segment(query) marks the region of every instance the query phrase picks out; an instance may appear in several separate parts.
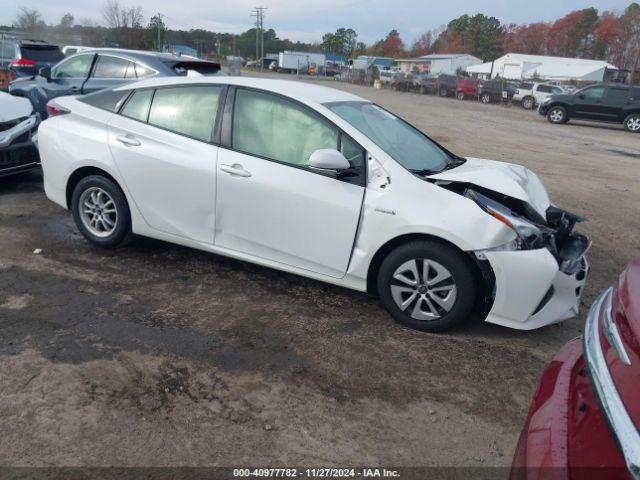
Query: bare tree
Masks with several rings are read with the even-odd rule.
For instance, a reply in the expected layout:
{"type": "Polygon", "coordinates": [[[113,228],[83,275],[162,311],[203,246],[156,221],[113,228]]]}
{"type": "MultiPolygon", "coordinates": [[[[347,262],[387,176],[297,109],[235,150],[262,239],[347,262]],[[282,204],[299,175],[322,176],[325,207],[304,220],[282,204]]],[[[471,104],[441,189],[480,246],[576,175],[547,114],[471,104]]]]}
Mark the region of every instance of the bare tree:
{"type": "Polygon", "coordinates": [[[122,27],[121,20],[121,13],[122,9],[120,5],[118,0],[107,0],[103,6],[102,11],[102,15],[104,20],[109,28],[117,29],[122,27]]]}
{"type": "Polygon", "coordinates": [[[24,7],[20,7],[16,18],[14,21],[14,25],[17,29],[24,30],[28,32],[33,32],[43,28],[45,26],[45,22],[43,21],[41,13],[35,9],[31,9],[24,7]]]}

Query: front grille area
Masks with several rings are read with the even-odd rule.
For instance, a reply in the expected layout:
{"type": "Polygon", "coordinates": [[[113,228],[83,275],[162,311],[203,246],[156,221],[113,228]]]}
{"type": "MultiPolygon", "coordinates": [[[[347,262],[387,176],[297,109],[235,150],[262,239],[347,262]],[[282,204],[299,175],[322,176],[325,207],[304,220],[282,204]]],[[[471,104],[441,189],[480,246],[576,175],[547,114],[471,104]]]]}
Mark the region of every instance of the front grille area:
{"type": "Polygon", "coordinates": [[[27,117],[17,119],[6,122],[0,122],[0,132],[3,132],[8,130],[14,127],[25,120],[26,120],[27,117]]]}

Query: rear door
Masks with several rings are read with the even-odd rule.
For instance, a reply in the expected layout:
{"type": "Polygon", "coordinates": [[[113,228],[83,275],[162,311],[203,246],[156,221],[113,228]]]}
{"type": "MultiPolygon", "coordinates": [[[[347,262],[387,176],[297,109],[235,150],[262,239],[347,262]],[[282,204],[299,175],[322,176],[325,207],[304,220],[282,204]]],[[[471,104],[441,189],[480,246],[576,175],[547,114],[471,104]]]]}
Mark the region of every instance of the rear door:
{"type": "Polygon", "coordinates": [[[603,100],[603,115],[606,115],[607,120],[617,122],[622,122],[624,119],[626,110],[631,106],[631,89],[626,86],[608,86],[603,100]]]}
{"type": "Polygon", "coordinates": [[[364,150],[318,113],[290,99],[268,92],[238,88],[228,101],[234,105],[232,122],[224,122],[222,146],[219,155],[217,178],[216,225],[215,245],[290,266],[339,278],[343,277],[347,269],[354,243],[364,194],[365,164],[364,150]],[[308,164],[309,157],[316,149],[340,148],[350,162],[357,176],[340,178],[312,170],[308,164]]]}
{"type": "Polygon", "coordinates": [[[220,85],[188,85],[136,90],[121,109],[120,114],[113,117],[108,124],[108,141],[114,160],[128,190],[147,224],[156,231],[187,239],[209,244],[213,243],[216,187],[215,176],[218,147],[214,136],[219,107],[226,88],[220,85]]]}

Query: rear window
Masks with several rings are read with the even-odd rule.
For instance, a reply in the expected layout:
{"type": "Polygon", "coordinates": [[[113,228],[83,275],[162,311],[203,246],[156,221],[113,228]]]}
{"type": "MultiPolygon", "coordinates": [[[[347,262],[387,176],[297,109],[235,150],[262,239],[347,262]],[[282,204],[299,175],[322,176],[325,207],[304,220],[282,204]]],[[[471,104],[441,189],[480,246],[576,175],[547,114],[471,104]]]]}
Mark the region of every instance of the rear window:
{"type": "Polygon", "coordinates": [[[10,41],[0,41],[0,59],[7,59],[11,60],[15,58],[16,55],[15,50],[15,46],[14,42],[10,41]]]}
{"type": "Polygon", "coordinates": [[[66,57],[57,46],[40,46],[22,45],[20,48],[22,58],[33,60],[37,62],[45,62],[56,63],[66,57]]]}
{"type": "Polygon", "coordinates": [[[116,112],[120,107],[129,94],[130,90],[119,91],[109,90],[101,91],[78,98],[78,100],[85,103],[93,106],[99,108],[113,112],[116,112]]]}
{"type": "Polygon", "coordinates": [[[180,62],[175,64],[171,67],[175,74],[181,76],[186,76],[189,70],[194,71],[202,75],[214,75],[220,72],[220,65],[216,63],[200,62],[180,62]]]}

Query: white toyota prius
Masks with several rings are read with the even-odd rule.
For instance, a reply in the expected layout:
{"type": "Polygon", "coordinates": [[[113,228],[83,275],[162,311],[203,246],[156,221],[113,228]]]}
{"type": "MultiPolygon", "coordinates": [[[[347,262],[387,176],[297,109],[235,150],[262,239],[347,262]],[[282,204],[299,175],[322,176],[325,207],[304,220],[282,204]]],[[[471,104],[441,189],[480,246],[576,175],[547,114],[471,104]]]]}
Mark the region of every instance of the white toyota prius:
{"type": "Polygon", "coordinates": [[[60,97],[48,103],[49,118],[38,129],[46,195],[72,213],[78,228],[89,241],[104,247],[117,247],[136,234],[197,248],[378,295],[391,316],[407,326],[424,331],[444,331],[478,315],[492,323],[518,329],[533,329],[575,316],[588,270],[585,254],[590,242],[572,229],[580,217],[554,206],[536,174],[515,164],[457,156],[396,115],[360,97],[334,89],[298,82],[237,77],[201,78],[153,78],[81,97],[60,97]]]}

